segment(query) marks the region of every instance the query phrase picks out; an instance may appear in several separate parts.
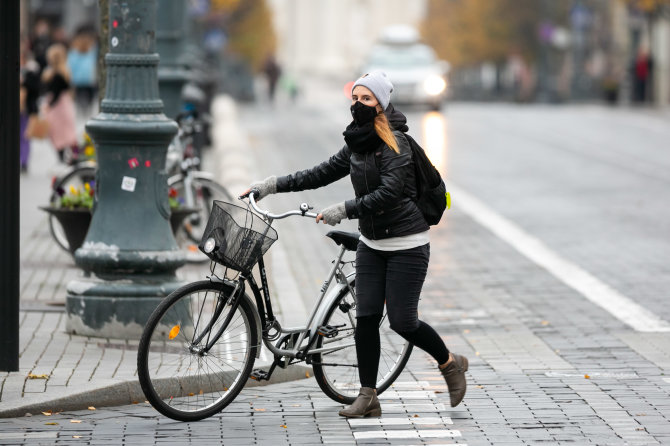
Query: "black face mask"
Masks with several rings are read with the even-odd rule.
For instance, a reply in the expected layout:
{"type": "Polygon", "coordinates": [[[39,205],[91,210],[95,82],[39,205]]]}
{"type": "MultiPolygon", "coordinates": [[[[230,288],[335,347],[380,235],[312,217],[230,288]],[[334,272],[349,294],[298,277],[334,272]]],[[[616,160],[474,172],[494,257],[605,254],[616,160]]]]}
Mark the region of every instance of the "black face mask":
{"type": "Polygon", "coordinates": [[[374,121],[374,120],[377,115],[377,111],[376,107],[369,106],[365,105],[358,101],[356,101],[350,108],[352,116],[354,121],[358,126],[362,126],[374,121]]]}

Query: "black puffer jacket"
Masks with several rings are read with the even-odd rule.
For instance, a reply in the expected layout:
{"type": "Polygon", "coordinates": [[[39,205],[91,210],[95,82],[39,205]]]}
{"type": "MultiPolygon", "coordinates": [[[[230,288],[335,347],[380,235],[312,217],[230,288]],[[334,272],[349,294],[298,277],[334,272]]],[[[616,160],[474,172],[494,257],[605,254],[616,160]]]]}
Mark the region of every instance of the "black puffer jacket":
{"type": "Polygon", "coordinates": [[[350,175],[356,198],[346,201],[345,205],[348,219],[359,218],[359,229],[365,237],[375,240],[413,234],[426,231],[429,227],[415,203],[417,195],[413,164],[410,146],[402,133],[408,130],[405,117],[390,105],[385,112],[392,127],[400,150],[399,154],[382,142],[379,147],[363,153],[355,153],[346,145],[328,160],[312,168],[277,178],[277,192],[288,192],[319,188],[350,175]]]}

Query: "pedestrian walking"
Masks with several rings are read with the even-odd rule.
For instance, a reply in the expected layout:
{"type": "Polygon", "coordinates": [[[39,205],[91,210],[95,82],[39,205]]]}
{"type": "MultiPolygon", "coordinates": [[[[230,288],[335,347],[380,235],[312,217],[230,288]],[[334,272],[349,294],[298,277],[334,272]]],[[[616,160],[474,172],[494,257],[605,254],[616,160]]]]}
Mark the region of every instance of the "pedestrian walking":
{"type": "Polygon", "coordinates": [[[89,114],[91,106],[96,96],[97,90],[97,40],[95,34],[95,30],[90,26],[81,26],[76,32],[72,40],[67,57],[67,64],[72,77],[72,82],[75,92],[75,100],[79,111],[81,115],[86,116],[89,114]]]}
{"type": "Polygon", "coordinates": [[[39,96],[40,85],[39,66],[37,62],[31,58],[25,45],[22,45],[20,56],[20,132],[19,136],[20,146],[20,163],[22,172],[27,173],[31,146],[30,139],[35,126],[35,122],[38,118],[38,107],[37,103],[39,96]]]}
{"type": "Polygon", "coordinates": [[[274,56],[270,54],[265,61],[263,67],[263,72],[267,78],[268,86],[268,96],[271,103],[274,102],[276,87],[278,81],[281,75],[282,70],[280,66],[274,56]]]}
{"type": "Polygon", "coordinates": [[[76,133],[75,108],[71,93],[71,76],[67,64],[67,52],[64,45],[58,43],[52,45],[47,52],[47,59],[48,65],[42,75],[42,81],[47,95],[44,113],[45,117],[49,124],[49,137],[56,151],[61,162],[73,162],[78,156],[78,145],[76,133]],[[66,152],[69,152],[69,159],[66,159],[66,152]]]}
{"type": "Polygon", "coordinates": [[[259,199],[272,193],[298,191],[322,187],[349,175],[355,192],[355,198],[326,207],[318,215],[315,221],[335,225],[345,218],[359,220],[360,238],[356,253],[356,325],[355,339],[359,376],[361,386],[358,397],[351,406],[338,413],[345,417],[381,416],[381,408],[376,393],[377,374],[380,357],[379,325],[385,304],[391,328],[408,341],[427,352],[435,359],[449,389],[451,406],[455,408],[462,400],[466,391],[467,358],[450,352],[434,329],[418,318],[418,305],[429,262],[429,226],[416,204],[417,190],[411,149],[404,135],[408,130],[406,117],[389,102],[394,87],[384,72],[377,71],[362,76],[353,84],[351,112],[353,119],[343,132],[345,144],[341,150],[324,162],[312,168],[281,177],[271,176],[262,181],[252,183],[251,188],[259,191],[259,199]]]}

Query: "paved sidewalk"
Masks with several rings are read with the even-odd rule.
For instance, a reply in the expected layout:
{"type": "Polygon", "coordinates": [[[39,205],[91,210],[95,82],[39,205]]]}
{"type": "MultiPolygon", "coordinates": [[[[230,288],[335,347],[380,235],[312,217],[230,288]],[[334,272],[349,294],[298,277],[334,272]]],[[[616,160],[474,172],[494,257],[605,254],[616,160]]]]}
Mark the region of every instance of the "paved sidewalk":
{"type": "MultiPolygon", "coordinates": [[[[49,234],[46,214],[36,208],[48,203],[51,178],[62,170],[49,143],[39,141],[33,144],[29,174],[21,177],[21,268],[20,291],[20,371],[11,373],[0,372],[0,417],[22,416],[27,413],[38,413],[49,410],[80,409],[90,406],[99,407],[145,401],[136,376],[136,359],[137,341],[72,336],[65,333],[65,317],[64,308],[67,283],[81,274],[70,255],[58,247],[49,234]]],[[[245,148],[236,140],[235,103],[222,95],[215,103],[213,113],[217,131],[213,148],[207,151],[203,164],[205,168],[215,173],[233,193],[244,190],[249,183],[245,157],[237,153],[245,148]]],[[[209,265],[185,265],[178,272],[178,277],[186,282],[205,279],[209,265]]],[[[280,368],[273,376],[272,383],[304,378],[306,370],[302,365],[284,370],[280,368]]],[[[285,305],[291,305],[290,295],[276,304],[278,314],[288,313],[297,318],[302,317],[301,304],[293,305],[290,312],[285,309],[285,305]]],[[[270,281],[277,279],[276,288],[291,291],[292,279],[280,270],[278,275],[270,275],[270,281]]],[[[266,369],[273,357],[264,348],[257,366],[266,369]]],[[[273,264],[278,263],[275,257],[283,255],[281,250],[270,259],[273,264]]],[[[255,380],[248,385],[259,385],[255,380]]]]}

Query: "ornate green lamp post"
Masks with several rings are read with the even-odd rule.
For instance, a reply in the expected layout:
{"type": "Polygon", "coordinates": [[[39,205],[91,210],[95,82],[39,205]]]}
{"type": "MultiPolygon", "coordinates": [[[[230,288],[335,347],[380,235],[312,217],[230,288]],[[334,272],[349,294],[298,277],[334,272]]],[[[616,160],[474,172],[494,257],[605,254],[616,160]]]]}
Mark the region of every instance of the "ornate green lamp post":
{"type": "Polygon", "coordinates": [[[188,18],[185,0],[158,0],[158,19],[156,35],[157,48],[161,58],[158,73],[160,95],[163,101],[165,114],[174,119],[181,112],[181,93],[183,85],[189,80],[189,73],[187,69],[186,41],[187,23],[188,18]]]}
{"type": "Polygon", "coordinates": [[[98,159],[96,201],[92,221],[84,244],[75,254],[75,261],[85,272],[85,276],[67,284],[67,332],[92,336],[123,338],[138,338],[145,321],[160,300],[180,285],[174,272],[186,262],[174,239],[169,224],[170,213],[165,169],[166,148],[177,131],[177,125],[163,114],[163,104],[159,96],[157,76],[159,57],[155,48],[156,0],[109,0],[109,52],[105,57],[107,76],[105,97],[101,105],[101,113],[87,123],[87,130],[96,144],[98,159]]]}

